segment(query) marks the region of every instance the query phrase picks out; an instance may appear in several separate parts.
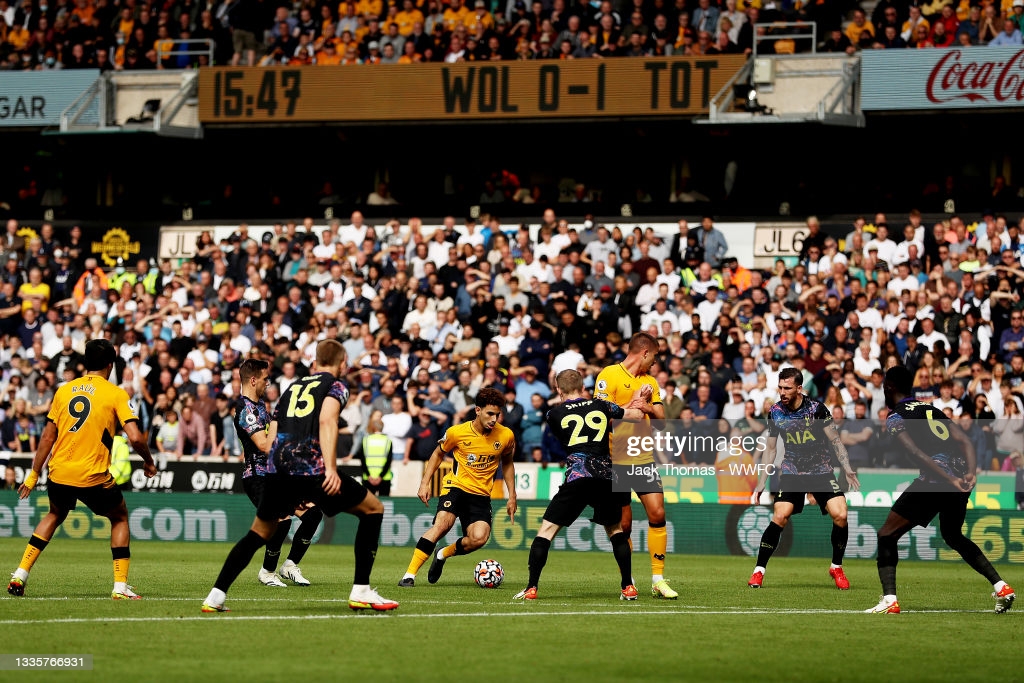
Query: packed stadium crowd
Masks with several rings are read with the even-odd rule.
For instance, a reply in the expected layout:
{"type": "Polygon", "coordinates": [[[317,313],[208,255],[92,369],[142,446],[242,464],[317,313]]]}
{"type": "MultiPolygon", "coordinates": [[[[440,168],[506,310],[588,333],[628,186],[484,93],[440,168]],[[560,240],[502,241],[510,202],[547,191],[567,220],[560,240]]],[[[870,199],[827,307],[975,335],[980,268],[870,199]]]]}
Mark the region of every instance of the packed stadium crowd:
{"type": "MultiPolygon", "coordinates": [[[[342,414],[342,456],[354,454],[372,418],[393,441],[395,460],[426,460],[446,428],[472,416],[475,395],[483,387],[499,388],[506,396],[503,422],[515,431],[519,460],[551,462],[565,457],[544,424],[549,404],[558,401],[552,380],[560,370],[579,369],[589,391],[601,369],[622,360],[631,335],[646,331],[658,340],[658,360],[652,368],[669,418],[690,421],[696,429],[758,431],[777,393],[778,373],[789,366],[801,370],[805,392],[823,402],[844,428],[852,462],[861,468],[910,466],[870,420],[884,420],[883,371],[900,363],[914,372],[914,399],[932,403],[963,426],[975,441],[981,468],[1011,471],[1024,468],[1020,452],[1024,436],[1024,243],[1016,222],[989,212],[969,224],[958,215],[927,226],[917,210],[905,216],[858,218],[845,236],[826,234],[813,216],[798,261],[762,271],[739,263],[710,215],[694,225],[680,219],[676,236],[585,221],[575,226],[546,209],[539,230],[502,224],[495,215],[460,221],[448,216],[437,229],[426,229],[418,217],[371,227],[359,212],[314,231],[312,218],[252,231],[246,224],[218,244],[204,231],[190,260],[121,262],[109,272],[99,267],[78,227],[59,239],[49,223],[24,238],[12,218],[2,236],[0,282],[0,400],[3,449],[34,452],[55,388],[81,374],[85,341],[105,336],[115,343],[120,357],[113,381],[128,390],[154,451],[171,458],[205,455],[236,459],[241,451],[230,421],[240,362],[255,356],[272,362],[272,377],[265,399],[271,412],[291,382],[309,373],[317,340],[341,340],[348,354],[350,401],[342,414]]],[[[715,462],[716,453],[683,454],[693,463],[715,462]]]]}
{"type": "Polygon", "coordinates": [[[529,0],[367,0],[334,2],[255,0],[168,0],[162,3],[128,0],[0,0],[0,70],[42,70],[97,68],[103,71],[193,67],[214,64],[302,64],[337,65],[642,56],[750,54],[759,35],[758,52],[788,53],[813,49],[807,40],[772,35],[809,34],[813,23],[821,50],[853,53],[859,49],[947,47],[953,45],[1019,45],[1024,24],[1024,0],[881,0],[873,4],[845,0],[529,0]]]}

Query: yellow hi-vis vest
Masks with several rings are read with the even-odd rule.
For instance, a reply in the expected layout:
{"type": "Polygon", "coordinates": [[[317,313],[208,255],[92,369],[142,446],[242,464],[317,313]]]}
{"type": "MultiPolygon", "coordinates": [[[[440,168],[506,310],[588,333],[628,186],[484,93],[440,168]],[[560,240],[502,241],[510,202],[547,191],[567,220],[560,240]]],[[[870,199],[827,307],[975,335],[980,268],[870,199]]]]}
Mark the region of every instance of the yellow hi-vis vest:
{"type": "MultiPolygon", "coordinates": [[[[387,462],[389,453],[392,447],[391,439],[387,435],[380,433],[366,435],[362,440],[362,455],[365,467],[371,477],[379,477],[387,462]]],[[[390,481],[393,477],[390,469],[383,477],[383,481],[390,481]]]]}

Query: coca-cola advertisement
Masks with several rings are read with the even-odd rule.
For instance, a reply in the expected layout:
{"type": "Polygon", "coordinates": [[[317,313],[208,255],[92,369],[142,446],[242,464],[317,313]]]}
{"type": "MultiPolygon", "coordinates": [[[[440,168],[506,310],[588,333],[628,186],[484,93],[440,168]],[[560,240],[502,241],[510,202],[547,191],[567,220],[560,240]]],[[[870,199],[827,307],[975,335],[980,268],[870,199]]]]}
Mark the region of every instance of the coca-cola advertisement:
{"type": "Polygon", "coordinates": [[[1019,46],[1003,47],[957,47],[917,50],[865,51],[862,56],[862,76],[861,111],[914,110],[968,108],[1021,107],[1024,102],[1024,50],[1019,46]]]}

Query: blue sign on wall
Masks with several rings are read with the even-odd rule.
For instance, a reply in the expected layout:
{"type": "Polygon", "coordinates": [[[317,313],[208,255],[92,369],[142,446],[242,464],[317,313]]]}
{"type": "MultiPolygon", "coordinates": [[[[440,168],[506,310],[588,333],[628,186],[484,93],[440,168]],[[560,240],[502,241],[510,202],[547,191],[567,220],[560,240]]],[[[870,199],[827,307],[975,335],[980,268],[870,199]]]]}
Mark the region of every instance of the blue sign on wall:
{"type": "Polygon", "coordinates": [[[96,81],[100,72],[96,70],[68,70],[63,71],[29,72],[10,72],[0,75],[0,127],[46,127],[59,125],[62,112],[96,81]]]}

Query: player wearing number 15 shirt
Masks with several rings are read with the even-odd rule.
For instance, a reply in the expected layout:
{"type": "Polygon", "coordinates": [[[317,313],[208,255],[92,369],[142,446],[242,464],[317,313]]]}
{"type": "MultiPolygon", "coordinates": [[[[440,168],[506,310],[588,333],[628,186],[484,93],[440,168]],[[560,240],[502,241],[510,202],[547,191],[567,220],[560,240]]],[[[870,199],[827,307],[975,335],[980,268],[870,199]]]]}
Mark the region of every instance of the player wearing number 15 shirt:
{"type": "Polygon", "coordinates": [[[452,470],[443,483],[433,524],[419,539],[406,572],[398,586],[410,588],[415,586],[415,577],[425,560],[434,555],[428,574],[428,582],[434,584],[439,580],[446,560],[455,555],[465,555],[483,546],[489,539],[492,519],[491,494],[496,473],[500,466],[508,495],[506,510],[511,520],[517,507],[513,458],[515,451],[515,439],[511,430],[497,422],[505,403],[503,394],[498,390],[487,388],[480,390],[475,401],[476,414],[474,420],[450,427],[425,465],[418,496],[425,505],[431,500],[431,480],[445,457],[453,458],[452,470]],[[457,518],[461,523],[464,535],[454,543],[434,552],[438,540],[450,531],[457,518]]]}
{"type": "Polygon", "coordinates": [[[37,482],[44,466],[48,461],[49,473],[48,487],[49,511],[35,529],[18,568],[12,576],[8,589],[11,595],[22,596],[31,569],[57,529],[81,500],[94,514],[110,519],[111,548],[114,568],[113,599],[139,599],[127,584],[129,561],[129,531],[127,507],[110,471],[112,439],[123,430],[137,453],[143,458],[146,477],[153,477],[156,468],[126,392],[108,381],[116,359],[116,351],[109,340],[97,339],[86,343],[85,376],[62,385],[55,393],[32,467],[19,491],[20,498],[25,499],[37,482]]]}
{"type": "Polygon", "coordinates": [[[379,595],[369,585],[383,519],[383,504],[360,483],[337,469],[338,420],[350,393],[338,377],[343,375],[347,364],[345,348],[338,342],[330,339],[318,342],[312,374],[291,384],[279,401],[274,420],[268,431],[278,434],[268,457],[263,494],[259,501],[255,519],[247,535],[238,542],[230,552],[214,585],[200,609],[206,613],[223,612],[227,591],[258,550],[274,537],[280,521],[304,503],[313,503],[330,518],[344,511],[359,519],[354,541],[355,577],[349,600],[350,609],[383,611],[397,608],[398,604],[379,595]]]}
{"type": "Polygon", "coordinates": [[[622,508],[620,499],[613,490],[609,439],[612,420],[639,420],[654,410],[646,399],[637,398],[625,407],[600,399],[587,399],[582,395],[583,383],[581,374],[575,370],[564,370],[556,376],[556,386],[563,403],[548,412],[547,421],[552,433],[567,453],[565,479],[545,511],[542,525],[531,546],[529,558],[529,581],[526,589],[515,595],[513,599],[535,600],[541,572],[546,563],[551,543],[560,529],[575,522],[588,505],[594,510],[593,523],[604,527],[609,538],[613,553],[620,570],[620,600],[637,600],[638,594],[632,578],[629,541],[621,526],[622,508]]]}
{"type": "Polygon", "coordinates": [[[919,465],[921,474],[898,498],[878,534],[877,566],[884,593],[878,605],[865,611],[870,613],[891,614],[901,613],[896,594],[896,572],[899,539],[915,526],[927,526],[938,514],[940,533],[946,544],[955,551],[976,571],[992,583],[996,614],[1004,613],[1010,609],[1016,597],[1012,588],[1004,582],[977,544],[963,535],[963,527],[970,493],[975,484],[976,453],[969,437],[932,404],[911,400],[913,377],[910,371],[900,365],[886,371],[883,388],[886,404],[890,411],[885,430],[919,465]]]}

